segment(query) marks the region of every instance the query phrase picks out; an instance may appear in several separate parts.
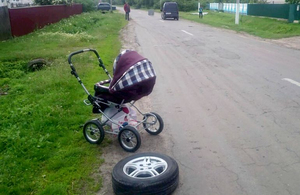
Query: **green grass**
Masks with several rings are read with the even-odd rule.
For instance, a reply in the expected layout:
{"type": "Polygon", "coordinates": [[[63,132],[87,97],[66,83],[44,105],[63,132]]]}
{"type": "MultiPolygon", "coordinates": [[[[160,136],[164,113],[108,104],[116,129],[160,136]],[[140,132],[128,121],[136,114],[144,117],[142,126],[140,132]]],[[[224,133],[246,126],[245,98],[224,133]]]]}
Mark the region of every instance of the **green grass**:
{"type": "MultiPolygon", "coordinates": [[[[296,36],[300,36],[300,24],[294,23],[289,23],[285,20],[280,20],[269,18],[254,17],[245,15],[240,15],[239,25],[235,25],[235,14],[220,12],[208,11],[208,15],[204,15],[203,19],[199,19],[198,15],[192,14],[193,12],[180,12],[180,17],[186,19],[216,27],[234,30],[238,32],[245,32],[255,36],[271,39],[276,39],[289,37],[296,36]]],[[[203,11],[207,13],[207,10],[203,11]]]]}
{"type": "MultiPolygon", "coordinates": [[[[96,117],[90,112],[92,108],[84,105],[82,100],[86,99],[86,95],[74,76],[70,74],[70,68],[66,58],[71,52],[87,48],[93,48],[97,50],[108,69],[112,70],[112,62],[119,52],[121,45],[118,37],[120,29],[126,25],[123,15],[115,13],[102,14],[98,12],[93,12],[75,16],[44,28],[28,35],[5,41],[0,43],[0,105],[0,194],[6,195],[11,194],[15,195],[22,194],[92,194],[100,189],[102,184],[98,166],[105,160],[101,158],[101,149],[105,144],[99,145],[92,145],[85,141],[82,132],[82,125],[88,120],[96,117]],[[42,58],[48,61],[48,66],[39,71],[31,72],[27,69],[27,64],[31,59],[42,58]]],[[[80,77],[92,93],[94,83],[105,78],[105,74],[98,66],[97,58],[92,55],[86,53],[74,57],[73,64],[76,68],[80,77]]]]}
{"type": "MultiPolygon", "coordinates": [[[[99,146],[88,144],[82,134],[82,125],[88,120],[96,117],[91,114],[91,108],[84,105],[82,101],[86,95],[76,79],[71,75],[67,57],[71,52],[87,48],[93,48],[97,50],[108,69],[111,70],[113,60],[119,52],[121,45],[118,38],[120,29],[126,25],[123,14],[112,13],[104,14],[94,12],[75,16],[44,28],[28,35],[0,42],[0,166],[0,195],[35,194],[91,194],[101,188],[101,175],[98,168],[105,159],[101,159],[101,148],[108,144],[110,140],[106,140],[99,146]],[[39,71],[31,72],[26,68],[29,61],[38,58],[42,58],[48,61],[48,66],[39,71]]],[[[272,19],[245,16],[241,16],[240,25],[234,25],[234,14],[210,12],[201,19],[190,13],[180,13],[180,17],[213,26],[245,32],[265,38],[279,38],[300,35],[300,25],[272,19]]],[[[95,56],[86,53],[74,57],[73,63],[85,85],[92,93],[94,83],[107,77],[99,67],[95,56]]]]}

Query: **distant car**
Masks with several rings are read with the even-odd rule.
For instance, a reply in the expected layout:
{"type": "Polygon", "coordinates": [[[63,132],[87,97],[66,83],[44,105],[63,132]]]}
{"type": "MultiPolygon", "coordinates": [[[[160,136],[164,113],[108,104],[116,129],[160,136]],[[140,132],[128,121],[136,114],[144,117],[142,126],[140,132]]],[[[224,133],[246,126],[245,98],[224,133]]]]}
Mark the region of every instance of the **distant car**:
{"type": "Polygon", "coordinates": [[[177,19],[177,20],[179,19],[179,15],[178,4],[175,2],[165,2],[163,5],[162,9],[161,10],[161,18],[164,20],[168,18],[173,18],[174,20],[177,19]]]}
{"type": "Polygon", "coordinates": [[[111,5],[108,3],[99,3],[97,7],[97,10],[105,11],[109,11],[111,9],[111,5]]]}

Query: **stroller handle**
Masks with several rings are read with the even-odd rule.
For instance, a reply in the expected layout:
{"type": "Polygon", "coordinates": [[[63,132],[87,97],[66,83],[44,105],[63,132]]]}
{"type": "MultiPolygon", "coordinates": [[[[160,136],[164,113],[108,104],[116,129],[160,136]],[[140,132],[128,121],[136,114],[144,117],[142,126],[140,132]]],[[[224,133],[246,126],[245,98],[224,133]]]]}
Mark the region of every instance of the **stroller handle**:
{"type": "Polygon", "coordinates": [[[93,105],[95,102],[95,97],[91,95],[79,77],[77,73],[75,68],[72,63],[72,57],[75,55],[85,52],[93,52],[97,57],[99,62],[99,66],[104,70],[110,79],[112,79],[112,78],[107,70],[104,65],[97,51],[93,49],[84,49],[82,50],[76,51],[71,53],[68,58],[68,62],[72,71],[71,70],[71,74],[75,76],[79,83],[83,88],[84,90],[88,95],[88,99],[93,105]]]}
{"type": "Polygon", "coordinates": [[[71,74],[75,75],[75,77],[78,77],[76,70],[72,63],[72,57],[75,55],[85,52],[93,52],[97,57],[99,62],[99,66],[104,70],[110,79],[112,79],[111,75],[109,73],[105,67],[101,58],[100,57],[100,56],[96,50],[94,49],[85,49],[77,51],[71,53],[68,58],[68,62],[72,70],[71,74]]]}
{"type": "Polygon", "coordinates": [[[68,58],[68,63],[71,64],[72,62],[71,63],[71,58],[75,55],[85,52],[91,51],[95,53],[95,54],[99,60],[102,65],[103,63],[97,51],[93,49],[84,49],[82,50],[76,51],[71,53],[68,58]]]}

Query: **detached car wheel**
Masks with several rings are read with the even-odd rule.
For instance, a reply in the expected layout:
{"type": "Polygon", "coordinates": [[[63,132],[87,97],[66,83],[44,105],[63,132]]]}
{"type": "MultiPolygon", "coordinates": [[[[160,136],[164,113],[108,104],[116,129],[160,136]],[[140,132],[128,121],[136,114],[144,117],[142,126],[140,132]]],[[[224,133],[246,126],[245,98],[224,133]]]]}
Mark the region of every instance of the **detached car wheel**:
{"type": "Polygon", "coordinates": [[[178,185],[179,181],[179,170],[177,162],[172,158],[166,155],[161,154],[157,153],[142,153],[130,156],[118,162],[113,169],[112,176],[112,184],[115,195],[166,195],[171,194],[175,190],[178,185]]]}
{"type": "Polygon", "coordinates": [[[41,70],[41,69],[47,65],[47,64],[46,60],[42,59],[36,59],[31,61],[30,61],[27,66],[27,68],[31,71],[41,70]]]}

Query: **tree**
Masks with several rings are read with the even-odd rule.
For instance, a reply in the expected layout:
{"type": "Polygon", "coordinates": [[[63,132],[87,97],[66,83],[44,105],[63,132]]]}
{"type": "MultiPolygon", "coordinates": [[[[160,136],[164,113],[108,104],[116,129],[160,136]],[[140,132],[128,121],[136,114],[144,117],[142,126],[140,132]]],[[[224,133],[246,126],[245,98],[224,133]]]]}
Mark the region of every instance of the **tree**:
{"type": "Polygon", "coordinates": [[[34,0],[35,3],[39,5],[52,5],[52,0],[34,0]]]}
{"type": "Polygon", "coordinates": [[[300,0],[285,0],[286,3],[293,4],[299,4],[300,2],[300,0]]]}
{"type": "MultiPolygon", "coordinates": [[[[99,2],[99,0],[73,0],[74,3],[77,3],[82,4],[83,8],[83,12],[95,11],[96,7],[95,7],[99,2]]],[[[106,1],[110,3],[110,0],[108,0],[106,1]]]]}
{"type": "Polygon", "coordinates": [[[72,4],[73,2],[73,0],[52,0],[52,4],[56,4],[54,5],[61,4],[72,4]]]}
{"type": "Polygon", "coordinates": [[[65,4],[72,4],[73,2],[73,0],[34,0],[35,3],[39,5],[50,5],[65,4]]]}
{"type": "Polygon", "coordinates": [[[83,8],[83,12],[85,12],[94,11],[97,4],[98,0],[34,0],[36,4],[41,5],[57,5],[59,4],[70,5],[74,3],[78,3],[82,4],[83,8]]]}

